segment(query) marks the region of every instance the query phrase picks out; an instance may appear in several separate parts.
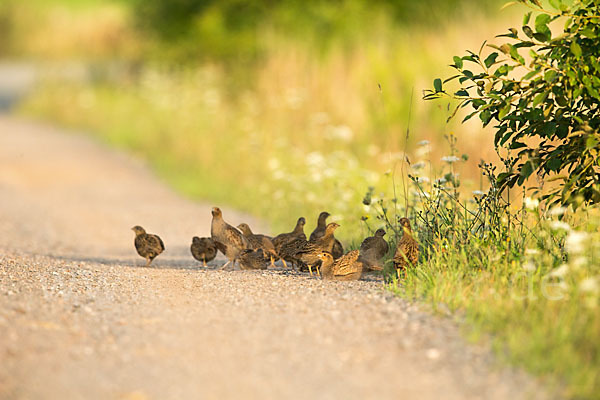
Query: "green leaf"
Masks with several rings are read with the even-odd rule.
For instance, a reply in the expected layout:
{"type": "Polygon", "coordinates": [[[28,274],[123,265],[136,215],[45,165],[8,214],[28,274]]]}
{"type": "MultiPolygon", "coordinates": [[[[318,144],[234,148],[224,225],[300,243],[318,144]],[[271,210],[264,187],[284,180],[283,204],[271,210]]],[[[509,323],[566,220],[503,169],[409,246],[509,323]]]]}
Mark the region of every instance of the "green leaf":
{"type": "Polygon", "coordinates": [[[523,80],[528,80],[532,78],[534,76],[540,73],[540,69],[539,68],[534,70],[526,74],[523,78],[523,80]]]}
{"type": "Polygon", "coordinates": [[[497,52],[493,52],[485,59],[484,63],[487,68],[491,67],[495,63],[498,56],[498,54],[497,52]]]}
{"type": "Polygon", "coordinates": [[[526,35],[527,36],[531,38],[534,37],[534,33],[533,31],[529,26],[525,25],[522,28],[523,31],[526,35]]]}
{"type": "Polygon", "coordinates": [[[508,102],[499,110],[498,117],[499,120],[503,119],[510,111],[511,107],[510,101],[506,101],[508,102]]]}
{"type": "Polygon", "coordinates": [[[529,23],[532,12],[531,11],[527,13],[524,16],[523,21],[523,25],[527,25],[529,23]]]}
{"type": "Polygon", "coordinates": [[[549,31],[549,29],[547,25],[550,20],[551,20],[551,16],[547,14],[542,13],[537,16],[535,20],[535,27],[537,32],[541,33],[545,33],[549,31]]]}
{"type": "Polygon", "coordinates": [[[557,76],[557,73],[553,70],[548,70],[544,75],[544,79],[547,83],[551,83],[555,81],[557,76]]]}
{"type": "Polygon", "coordinates": [[[545,92],[540,93],[534,97],[532,105],[533,109],[534,108],[541,103],[545,101],[549,93],[549,91],[545,91],[545,92]]]}
{"type": "Polygon", "coordinates": [[[562,163],[560,159],[556,158],[552,158],[546,162],[546,166],[548,170],[553,171],[554,171],[558,170],[561,166],[562,163]]]}
{"type": "Polygon", "coordinates": [[[465,97],[469,96],[469,94],[466,90],[462,89],[458,91],[455,94],[455,96],[461,96],[465,97]]]}
{"type": "Polygon", "coordinates": [[[459,56],[454,56],[453,58],[455,67],[459,69],[462,69],[463,65],[463,61],[462,58],[458,57],[459,56]]]}
{"type": "Polygon", "coordinates": [[[442,82],[440,78],[437,78],[433,81],[433,85],[436,92],[442,92],[442,82]]]}
{"type": "Polygon", "coordinates": [[[597,37],[596,33],[590,28],[586,28],[580,31],[581,35],[582,35],[588,38],[593,39],[597,37]]]}
{"type": "Polygon", "coordinates": [[[571,53],[577,58],[580,58],[582,54],[582,50],[578,43],[575,41],[574,40],[571,44],[570,49],[571,53]]]}

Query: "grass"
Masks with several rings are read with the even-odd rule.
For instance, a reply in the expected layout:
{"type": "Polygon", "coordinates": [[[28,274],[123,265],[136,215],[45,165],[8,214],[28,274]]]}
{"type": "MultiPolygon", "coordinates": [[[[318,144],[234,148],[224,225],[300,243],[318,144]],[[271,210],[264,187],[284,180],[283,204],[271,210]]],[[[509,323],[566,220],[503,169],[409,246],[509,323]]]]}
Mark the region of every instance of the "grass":
{"type": "MultiPolygon", "coordinates": [[[[473,338],[489,335],[500,357],[543,377],[569,398],[597,398],[600,391],[599,295],[600,217],[597,209],[561,214],[512,196],[510,204],[494,195],[494,170],[487,163],[480,173],[479,159],[494,160],[490,131],[482,131],[477,124],[446,125],[446,104],[420,102],[421,90],[442,73],[451,56],[467,48],[477,48],[482,39],[504,30],[505,23],[472,17],[468,26],[449,25],[442,30],[402,29],[380,14],[373,28],[353,37],[352,46],[341,43],[323,53],[317,44],[286,37],[268,29],[258,32],[267,54],[250,72],[210,64],[169,69],[150,63],[138,71],[129,64],[108,62],[111,54],[126,54],[135,59],[144,45],[129,29],[128,15],[118,3],[108,3],[106,11],[86,20],[85,29],[75,24],[51,23],[52,38],[47,48],[35,33],[24,47],[29,55],[46,54],[57,62],[90,52],[95,56],[84,61],[89,75],[83,80],[48,75],[43,87],[27,100],[20,112],[90,133],[147,161],[161,177],[187,196],[241,208],[270,220],[274,232],[291,230],[299,214],[307,217],[309,231],[319,212],[327,209],[342,226],[338,231],[343,241],[354,248],[367,233],[385,225],[392,245],[398,237],[397,217],[409,214],[422,246],[421,263],[410,271],[404,283],[393,282],[387,287],[401,296],[430,304],[434,310],[442,305],[463,316],[473,338]],[[92,36],[104,32],[91,50],[75,30],[82,28],[92,36]],[[113,41],[115,31],[123,33],[125,40],[113,41]]],[[[67,7],[66,15],[92,15],[87,7],[67,7]]]]}
{"type": "MultiPolygon", "coordinates": [[[[419,182],[413,182],[418,192],[428,191],[429,196],[418,196],[411,209],[422,251],[420,263],[409,271],[406,282],[393,281],[388,288],[403,297],[428,303],[434,310],[441,306],[464,315],[471,338],[478,339],[483,335],[491,337],[494,348],[502,359],[524,367],[533,374],[543,376],[550,388],[569,398],[597,398],[600,391],[600,344],[597,339],[600,328],[598,309],[600,305],[600,276],[598,268],[600,257],[600,211],[594,208],[574,212],[557,208],[548,211],[529,198],[519,207],[494,200],[494,184],[487,193],[455,198],[455,183],[445,182],[425,188],[419,182]]],[[[379,209],[390,206],[394,199],[379,199],[379,209]]],[[[487,165],[488,176],[494,177],[487,165]]]]}

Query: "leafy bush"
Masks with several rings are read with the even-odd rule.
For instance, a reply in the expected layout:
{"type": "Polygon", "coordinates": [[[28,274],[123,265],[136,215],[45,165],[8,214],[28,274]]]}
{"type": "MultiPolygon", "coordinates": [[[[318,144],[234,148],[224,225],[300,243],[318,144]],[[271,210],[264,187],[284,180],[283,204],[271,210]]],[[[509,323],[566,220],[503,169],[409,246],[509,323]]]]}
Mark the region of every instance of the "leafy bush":
{"type": "Polygon", "coordinates": [[[445,80],[435,79],[433,90],[426,91],[425,100],[448,96],[460,100],[456,110],[470,105],[475,110],[464,118],[465,121],[478,114],[484,127],[496,120],[495,146],[498,153],[505,163],[506,169],[498,178],[501,189],[523,184],[535,173],[541,181],[546,178],[558,181],[558,185],[545,188],[543,183],[537,186],[537,194],[553,203],[558,202],[576,207],[584,203],[600,203],[600,0],[576,0],[570,6],[561,0],[549,1],[554,10],[543,9],[539,0],[518,0],[532,9],[536,14],[531,28],[532,11],[526,12],[520,34],[516,28],[509,28],[508,33],[497,36],[507,38],[511,41],[498,46],[493,44],[486,45],[496,51],[484,54],[485,42],[478,53],[470,51],[463,57],[455,56],[453,66],[459,73],[445,80]],[[457,78],[462,87],[453,94],[446,93],[442,85],[457,78]],[[558,22],[564,22],[561,34],[556,34],[557,27],[558,22]]]}

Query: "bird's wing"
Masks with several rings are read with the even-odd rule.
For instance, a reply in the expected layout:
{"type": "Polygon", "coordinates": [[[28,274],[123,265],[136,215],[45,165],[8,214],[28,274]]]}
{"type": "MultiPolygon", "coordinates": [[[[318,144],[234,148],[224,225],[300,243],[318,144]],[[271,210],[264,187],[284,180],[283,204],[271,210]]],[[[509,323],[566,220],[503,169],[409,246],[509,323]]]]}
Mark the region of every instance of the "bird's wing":
{"type": "Polygon", "coordinates": [[[154,234],[148,234],[145,238],[145,243],[148,248],[154,250],[159,250],[159,252],[161,252],[165,250],[164,244],[159,236],[154,234]]]}
{"type": "Polygon", "coordinates": [[[231,225],[227,225],[225,228],[225,236],[229,242],[233,247],[237,247],[239,249],[246,249],[250,247],[246,239],[242,233],[231,225]]]}
{"type": "Polygon", "coordinates": [[[219,251],[224,255],[226,255],[227,250],[227,246],[219,241],[213,240],[218,251],[219,251]]]}
{"type": "Polygon", "coordinates": [[[350,275],[348,274],[356,273],[360,267],[359,263],[357,262],[360,254],[359,250],[354,250],[349,252],[337,260],[334,264],[334,275],[339,276],[350,275]]]}

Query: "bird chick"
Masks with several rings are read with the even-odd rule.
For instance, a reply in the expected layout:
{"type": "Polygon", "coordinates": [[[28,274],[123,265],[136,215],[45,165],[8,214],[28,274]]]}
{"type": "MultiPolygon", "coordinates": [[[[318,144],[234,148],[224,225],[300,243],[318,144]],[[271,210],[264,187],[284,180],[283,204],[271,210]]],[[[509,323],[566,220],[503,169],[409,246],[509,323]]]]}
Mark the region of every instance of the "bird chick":
{"type": "Polygon", "coordinates": [[[321,276],[323,280],[334,280],[343,281],[358,280],[362,275],[365,264],[360,258],[360,250],[352,250],[335,261],[330,252],[320,252],[316,255],[321,261],[321,276]]]}
{"type": "MultiPolygon", "coordinates": [[[[314,242],[325,234],[327,223],[326,224],[327,218],[331,215],[326,211],[324,211],[319,214],[317,221],[317,226],[311,234],[309,240],[310,241],[314,242]]],[[[344,250],[342,245],[339,240],[334,238],[335,243],[331,252],[335,260],[344,254],[344,250]]]]}
{"type": "Polygon", "coordinates": [[[271,262],[271,266],[274,266],[274,262],[278,260],[279,258],[274,246],[271,238],[265,235],[259,234],[254,234],[248,224],[242,223],[237,226],[237,227],[247,239],[253,249],[262,249],[264,253],[268,256],[271,262]]]}
{"type": "Polygon", "coordinates": [[[398,242],[393,259],[393,263],[399,279],[400,277],[400,271],[404,271],[404,276],[406,279],[407,267],[416,265],[419,257],[419,246],[416,240],[414,239],[410,222],[408,218],[402,218],[398,221],[403,229],[403,235],[398,242]]]}
{"type": "Polygon", "coordinates": [[[239,230],[229,224],[223,219],[222,212],[217,206],[212,209],[211,237],[219,251],[220,251],[228,258],[228,262],[221,268],[225,268],[230,263],[235,264],[242,250],[248,249],[251,247],[247,240],[239,230]]]}
{"type": "Polygon", "coordinates": [[[212,239],[207,237],[201,237],[194,236],[190,248],[191,253],[196,260],[203,262],[203,266],[206,267],[208,262],[212,261],[216,257],[217,251],[216,245],[212,239]]]}
{"type": "Polygon", "coordinates": [[[364,239],[360,247],[360,257],[365,263],[365,268],[378,271],[383,270],[383,265],[381,265],[381,259],[389,252],[389,246],[387,242],[384,238],[386,232],[383,228],[379,228],[374,235],[364,239]]]}
{"type": "Polygon", "coordinates": [[[132,229],[135,233],[134,245],[138,254],[147,260],[146,267],[149,267],[153,259],[155,258],[165,250],[165,247],[163,242],[159,236],[154,234],[148,234],[141,226],[135,225],[132,229]]]}
{"type": "Polygon", "coordinates": [[[238,259],[240,266],[241,270],[263,269],[267,269],[267,264],[269,259],[268,255],[264,253],[262,247],[257,249],[248,249],[242,250],[240,254],[238,259]]]}
{"type": "Polygon", "coordinates": [[[294,255],[298,247],[302,244],[306,242],[306,236],[304,232],[304,228],[306,221],[304,217],[300,217],[297,221],[295,228],[291,232],[279,234],[272,240],[275,250],[282,260],[286,269],[287,267],[286,261],[292,263],[292,265],[297,264],[294,255]]]}
{"type": "Polygon", "coordinates": [[[309,238],[310,241],[314,241],[325,234],[325,232],[327,224],[326,220],[331,215],[326,211],[324,211],[319,214],[317,221],[317,225],[316,227],[311,234],[309,238]]]}
{"type": "Polygon", "coordinates": [[[312,268],[313,266],[317,267],[321,260],[317,256],[318,253],[325,252],[331,253],[335,243],[334,231],[339,227],[339,224],[332,222],[327,225],[324,235],[313,241],[308,241],[298,248],[294,256],[304,264],[308,266],[309,272],[312,276],[312,268]]]}

